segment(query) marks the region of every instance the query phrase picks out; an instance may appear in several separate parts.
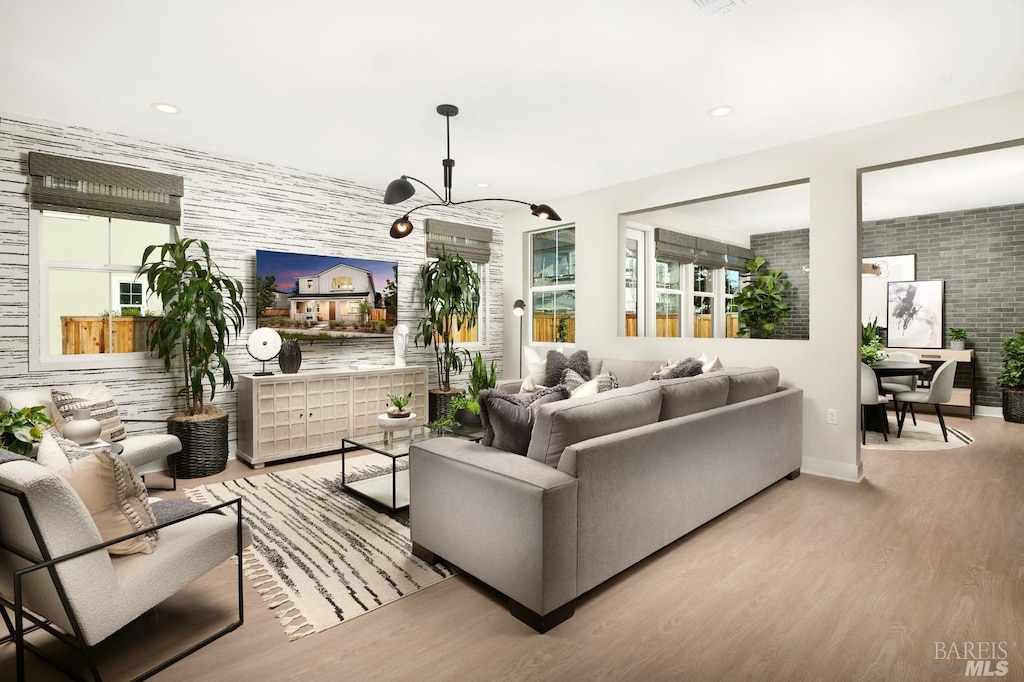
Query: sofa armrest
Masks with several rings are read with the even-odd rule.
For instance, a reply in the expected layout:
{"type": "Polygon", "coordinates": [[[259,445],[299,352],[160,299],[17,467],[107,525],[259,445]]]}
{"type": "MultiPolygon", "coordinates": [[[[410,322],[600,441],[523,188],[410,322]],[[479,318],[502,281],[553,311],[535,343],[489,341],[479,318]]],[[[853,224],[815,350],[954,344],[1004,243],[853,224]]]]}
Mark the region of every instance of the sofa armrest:
{"type": "Polygon", "coordinates": [[[523,379],[505,379],[497,381],[495,388],[505,393],[514,394],[519,393],[523,382],[523,379]]]}
{"type": "Polygon", "coordinates": [[[414,445],[410,452],[410,526],[412,542],[449,561],[542,617],[576,598],[577,479],[530,459],[458,438],[438,438],[414,445]]]}

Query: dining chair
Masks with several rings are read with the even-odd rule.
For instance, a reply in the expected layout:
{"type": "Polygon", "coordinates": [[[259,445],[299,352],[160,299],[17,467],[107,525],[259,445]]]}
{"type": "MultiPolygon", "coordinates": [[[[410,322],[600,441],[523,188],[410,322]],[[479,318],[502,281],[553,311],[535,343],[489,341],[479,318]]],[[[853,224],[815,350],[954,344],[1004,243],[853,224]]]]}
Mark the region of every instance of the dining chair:
{"type": "Polygon", "coordinates": [[[930,404],[934,405],[945,441],[948,442],[947,430],[941,408],[941,404],[951,401],[957,363],[957,360],[947,360],[932,375],[928,391],[907,391],[894,395],[894,399],[903,403],[903,408],[898,417],[898,436],[901,434],[908,405],[919,404],[930,404]]]}
{"type": "MultiPolygon", "coordinates": [[[[883,378],[881,385],[883,395],[893,395],[894,411],[898,418],[899,412],[899,404],[895,396],[898,393],[917,390],[918,377],[914,375],[901,375],[883,378]]],[[[890,354],[888,360],[903,362],[919,362],[918,357],[911,353],[898,351],[890,354]]],[[[910,407],[913,424],[917,425],[913,402],[910,407]]]]}
{"type": "Polygon", "coordinates": [[[885,441],[888,442],[888,419],[886,407],[889,398],[879,394],[876,375],[868,365],[862,362],[860,366],[860,384],[862,412],[861,416],[862,434],[862,444],[866,444],[867,422],[868,408],[872,409],[878,412],[883,425],[882,431],[885,441]]]}

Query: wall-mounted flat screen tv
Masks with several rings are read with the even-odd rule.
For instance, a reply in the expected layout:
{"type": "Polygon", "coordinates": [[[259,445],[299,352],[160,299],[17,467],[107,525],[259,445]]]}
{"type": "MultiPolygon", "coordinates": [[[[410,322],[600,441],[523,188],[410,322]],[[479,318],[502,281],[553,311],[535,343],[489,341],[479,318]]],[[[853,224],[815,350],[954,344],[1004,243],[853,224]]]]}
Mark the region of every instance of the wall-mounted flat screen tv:
{"type": "Polygon", "coordinates": [[[339,256],[314,255],[262,250],[256,250],[256,265],[257,327],[273,327],[284,337],[310,340],[369,336],[374,337],[391,336],[397,321],[397,263],[385,261],[339,256]]]}

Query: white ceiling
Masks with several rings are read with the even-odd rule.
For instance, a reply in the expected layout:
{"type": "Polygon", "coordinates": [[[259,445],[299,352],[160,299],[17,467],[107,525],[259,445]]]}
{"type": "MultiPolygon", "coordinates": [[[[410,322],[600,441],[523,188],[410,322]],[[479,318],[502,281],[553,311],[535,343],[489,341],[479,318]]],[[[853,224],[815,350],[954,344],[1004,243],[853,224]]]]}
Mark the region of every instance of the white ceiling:
{"type": "Polygon", "coordinates": [[[749,0],[730,13],[705,17],[690,0],[524,0],[488,4],[475,0],[392,0],[378,3],[305,0],[48,1],[0,0],[0,111],[122,133],[133,137],[309,170],[380,188],[402,172],[440,186],[445,121],[434,112],[438,103],[454,103],[463,111],[451,121],[455,200],[497,195],[538,202],[781,144],[1024,89],[1024,3],[1019,0],[857,0],[749,0]],[[737,107],[733,116],[714,120],[705,112],[724,103],[737,107]],[[166,101],[181,107],[180,115],[163,115],[149,105],[166,101]]]}

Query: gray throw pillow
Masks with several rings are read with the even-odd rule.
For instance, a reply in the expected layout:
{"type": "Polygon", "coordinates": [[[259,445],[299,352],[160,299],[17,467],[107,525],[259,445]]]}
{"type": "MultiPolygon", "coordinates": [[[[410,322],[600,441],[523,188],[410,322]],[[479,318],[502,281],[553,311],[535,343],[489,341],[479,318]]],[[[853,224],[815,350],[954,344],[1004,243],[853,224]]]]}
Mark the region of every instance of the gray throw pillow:
{"type": "MultiPolygon", "coordinates": [[[[604,372],[594,377],[591,381],[596,382],[596,389],[593,393],[599,393],[618,388],[618,380],[614,373],[610,372],[604,372]]],[[[571,368],[567,368],[563,376],[562,383],[571,393],[587,382],[588,380],[584,378],[577,372],[571,368]]]]}
{"type": "Polygon", "coordinates": [[[652,380],[672,379],[695,376],[702,374],[703,370],[703,364],[698,360],[691,357],[681,361],[670,362],[663,366],[651,376],[652,380]]]}
{"type": "MultiPolygon", "coordinates": [[[[154,501],[151,505],[152,510],[158,524],[162,524],[182,518],[191,514],[196,513],[208,508],[208,506],[185,498],[167,498],[154,501]]],[[[216,514],[222,514],[222,511],[218,510],[216,514]]]]}
{"type": "Polygon", "coordinates": [[[568,357],[556,350],[549,350],[546,359],[546,377],[544,385],[549,386],[554,386],[560,383],[566,369],[573,369],[586,380],[591,380],[589,356],[587,350],[578,350],[568,357]]]}
{"type": "Polygon", "coordinates": [[[568,398],[568,390],[562,384],[548,388],[544,388],[529,394],[510,394],[497,389],[486,389],[479,392],[480,414],[484,429],[484,435],[481,444],[498,449],[525,456],[529,446],[536,410],[540,405],[568,398]]]}

